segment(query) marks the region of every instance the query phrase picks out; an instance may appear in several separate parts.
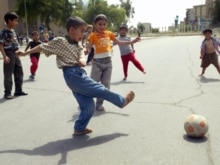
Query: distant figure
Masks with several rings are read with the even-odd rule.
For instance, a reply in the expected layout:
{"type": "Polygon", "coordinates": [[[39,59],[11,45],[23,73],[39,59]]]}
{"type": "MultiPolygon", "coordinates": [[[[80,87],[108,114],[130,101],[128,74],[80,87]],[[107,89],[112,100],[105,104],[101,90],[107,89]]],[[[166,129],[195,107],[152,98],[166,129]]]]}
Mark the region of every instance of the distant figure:
{"type": "MultiPolygon", "coordinates": [[[[34,80],[35,78],[36,72],[38,68],[38,64],[40,56],[40,54],[41,53],[38,52],[30,54],[30,58],[32,65],[30,67],[30,71],[31,75],[29,76],[30,80],[34,80]]],[[[39,35],[37,31],[33,31],[35,32],[32,32],[32,41],[29,42],[25,50],[26,52],[30,47],[31,49],[42,43],[39,39],[39,35]]]]}
{"type": "Polygon", "coordinates": [[[201,63],[202,71],[200,75],[201,76],[203,76],[205,72],[207,67],[211,64],[213,64],[216,68],[219,74],[220,74],[220,67],[218,61],[218,57],[217,52],[218,54],[220,53],[219,50],[220,43],[217,39],[212,37],[212,30],[210,29],[205,29],[203,32],[203,36],[204,34],[205,38],[202,42],[200,54],[201,63]]]}

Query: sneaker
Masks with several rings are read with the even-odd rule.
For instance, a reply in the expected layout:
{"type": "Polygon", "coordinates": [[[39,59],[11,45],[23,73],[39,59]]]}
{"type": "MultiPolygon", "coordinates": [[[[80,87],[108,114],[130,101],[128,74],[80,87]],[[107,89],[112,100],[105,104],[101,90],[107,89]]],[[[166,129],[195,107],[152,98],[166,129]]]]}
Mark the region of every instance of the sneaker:
{"type": "Polygon", "coordinates": [[[23,92],[16,92],[15,91],[14,96],[25,96],[29,94],[27,93],[26,93],[22,91],[23,92]]]}
{"type": "Polygon", "coordinates": [[[31,75],[30,74],[29,79],[33,81],[35,79],[35,75],[31,75]]]}
{"type": "Polygon", "coordinates": [[[88,134],[92,132],[92,130],[87,128],[85,130],[81,131],[74,130],[73,136],[78,136],[88,134]]]}
{"type": "Polygon", "coordinates": [[[105,108],[101,105],[99,106],[97,106],[96,109],[98,111],[105,111],[105,108]]]}
{"type": "Polygon", "coordinates": [[[4,95],[4,99],[8,99],[7,100],[15,98],[10,94],[6,94],[8,95],[4,95]]]}
{"type": "Polygon", "coordinates": [[[125,77],[124,76],[123,81],[126,81],[127,79],[127,77],[125,77]]]}
{"type": "Polygon", "coordinates": [[[123,108],[128,105],[132,100],[133,102],[133,100],[135,96],[134,92],[132,91],[130,91],[125,97],[125,102],[123,106],[121,107],[123,108]]]}

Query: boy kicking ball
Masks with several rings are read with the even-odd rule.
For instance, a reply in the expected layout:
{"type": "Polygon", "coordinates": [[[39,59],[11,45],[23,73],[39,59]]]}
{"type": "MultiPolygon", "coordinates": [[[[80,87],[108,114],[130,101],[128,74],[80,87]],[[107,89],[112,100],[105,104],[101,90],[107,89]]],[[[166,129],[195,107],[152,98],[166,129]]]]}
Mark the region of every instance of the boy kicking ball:
{"type": "Polygon", "coordinates": [[[79,43],[83,37],[84,33],[86,29],[87,25],[85,21],[78,17],[71,17],[66,21],[67,34],[69,34],[64,37],[58,37],[47,43],[43,43],[31,49],[24,52],[18,51],[17,54],[22,56],[29,54],[42,51],[46,56],[56,55],[57,65],[58,69],[62,69],[64,78],[67,85],[69,87],[78,103],[81,111],[74,125],[74,131],[73,135],[82,135],[87,134],[93,132],[87,126],[90,120],[93,115],[95,108],[95,104],[93,98],[101,98],[108,101],[121,108],[123,108],[126,106],[134,99],[135,95],[133,91],[131,91],[124,97],[107,89],[105,86],[95,81],[88,76],[86,72],[82,67],[86,67],[86,62],[82,47],[79,43]]]}

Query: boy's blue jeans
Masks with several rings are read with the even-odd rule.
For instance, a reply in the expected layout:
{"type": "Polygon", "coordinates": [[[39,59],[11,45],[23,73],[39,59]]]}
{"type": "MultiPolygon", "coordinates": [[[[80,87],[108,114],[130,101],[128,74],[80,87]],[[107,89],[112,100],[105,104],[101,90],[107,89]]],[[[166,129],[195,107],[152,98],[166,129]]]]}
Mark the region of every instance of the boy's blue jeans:
{"type": "Polygon", "coordinates": [[[65,81],[68,86],[72,91],[79,105],[80,109],[80,113],[78,118],[75,123],[74,128],[74,129],[78,131],[82,131],[85,130],[94,112],[95,108],[95,104],[93,98],[101,98],[110,102],[117,106],[122,108],[125,102],[125,98],[124,97],[109,90],[106,87],[90,78],[87,74],[85,70],[80,67],[75,66],[71,67],[64,67],[63,69],[63,73],[65,81]]]}

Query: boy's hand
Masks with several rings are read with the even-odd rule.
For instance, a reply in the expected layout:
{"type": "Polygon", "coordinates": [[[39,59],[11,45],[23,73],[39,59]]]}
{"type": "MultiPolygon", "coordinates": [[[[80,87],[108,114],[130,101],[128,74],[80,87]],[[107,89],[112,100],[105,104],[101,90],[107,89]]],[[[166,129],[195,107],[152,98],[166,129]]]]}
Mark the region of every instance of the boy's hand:
{"type": "Polygon", "coordinates": [[[89,53],[88,49],[87,51],[86,49],[84,52],[85,55],[88,55],[89,53]]]}
{"type": "Polygon", "coordinates": [[[81,67],[85,67],[86,66],[86,62],[84,58],[81,58],[78,62],[81,67]]]}
{"type": "Polygon", "coordinates": [[[135,43],[140,41],[141,40],[140,37],[136,37],[136,38],[132,40],[132,43],[135,43]]]}
{"type": "Polygon", "coordinates": [[[20,51],[17,51],[15,52],[17,56],[24,56],[24,52],[20,51]]]}
{"type": "Polygon", "coordinates": [[[10,62],[10,58],[8,56],[4,56],[3,60],[4,58],[4,63],[8,64],[10,62]]]}

